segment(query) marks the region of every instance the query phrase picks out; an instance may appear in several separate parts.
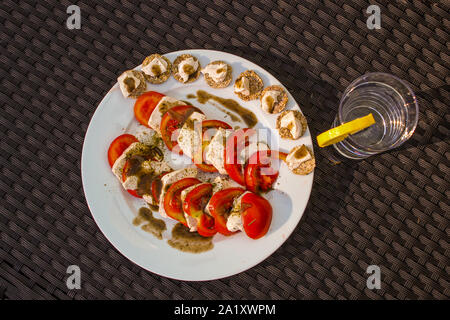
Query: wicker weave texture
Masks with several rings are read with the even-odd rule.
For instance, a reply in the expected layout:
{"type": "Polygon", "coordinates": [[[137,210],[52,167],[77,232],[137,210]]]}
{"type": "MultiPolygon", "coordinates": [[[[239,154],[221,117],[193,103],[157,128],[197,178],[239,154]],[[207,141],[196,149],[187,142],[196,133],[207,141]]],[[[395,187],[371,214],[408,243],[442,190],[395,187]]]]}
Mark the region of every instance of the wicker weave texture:
{"type": "Polygon", "coordinates": [[[207,0],[99,1],[74,1],[81,9],[81,30],[66,29],[67,9],[71,1],[2,0],[0,4],[1,40],[1,89],[0,142],[1,146],[0,217],[0,296],[9,299],[296,299],[448,299],[450,295],[449,275],[449,106],[449,29],[449,1],[371,1],[353,0],[257,1],[207,0]],[[163,53],[188,48],[216,49],[240,55],[266,68],[290,90],[306,115],[313,136],[330,127],[342,92],[353,79],[367,72],[376,71],[392,73],[409,82],[418,97],[420,108],[419,124],[413,137],[400,148],[359,162],[349,161],[334,165],[327,160],[327,150],[315,147],[318,164],[311,198],[300,224],[285,244],[266,260],[250,270],[228,278],[208,282],[190,283],[163,278],[139,268],[116,251],[96,226],[84,199],[80,174],[81,149],[88,123],[97,105],[123,70],[137,66],[151,52],[163,53]],[[65,283],[67,266],[77,264],[82,270],[82,290],[68,290],[65,283]],[[382,277],[381,290],[370,290],[366,287],[367,265],[380,265],[382,277]],[[381,29],[368,30],[366,9],[371,4],[378,4],[381,10],[381,29]]]}

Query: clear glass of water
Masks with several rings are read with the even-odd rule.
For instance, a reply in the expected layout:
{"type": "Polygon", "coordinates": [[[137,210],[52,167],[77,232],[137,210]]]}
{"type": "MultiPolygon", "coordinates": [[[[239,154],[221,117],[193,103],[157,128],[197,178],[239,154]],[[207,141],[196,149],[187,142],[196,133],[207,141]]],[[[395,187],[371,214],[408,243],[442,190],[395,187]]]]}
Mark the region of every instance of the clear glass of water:
{"type": "Polygon", "coordinates": [[[398,147],[411,137],[417,125],[419,111],[416,96],[407,84],[400,79],[392,75],[384,73],[368,73],[358,78],[349,85],[342,96],[338,112],[334,122],[334,127],[372,113],[376,123],[371,126],[348,137],[342,141],[333,145],[340,154],[350,159],[361,159],[398,147]]]}

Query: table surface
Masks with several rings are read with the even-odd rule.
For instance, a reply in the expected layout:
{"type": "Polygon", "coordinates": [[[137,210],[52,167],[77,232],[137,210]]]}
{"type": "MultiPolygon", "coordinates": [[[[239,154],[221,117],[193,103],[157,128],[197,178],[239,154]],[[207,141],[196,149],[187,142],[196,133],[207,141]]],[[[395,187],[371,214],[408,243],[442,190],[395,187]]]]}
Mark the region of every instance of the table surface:
{"type": "Polygon", "coordinates": [[[0,138],[1,142],[0,223],[0,297],[11,299],[121,299],[309,299],[448,299],[450,295],[449,274],[449,91],[449,7],[447,1],[393,1],[331,0],[279,1],[183,0],[129,1],[76,1],[81,10],[81,29],[70,30],[66,28],[67,8],[73,1],[2,0],[0,5],[1,37],[1,109],[0,138]],[[392,73],[410,83],[418,98],[420,116],[415,135],[400,148],[362,161],[330,162],[327,150],[315,146],[317,163],[312,194],[304,215],[289,239],[269,258],[250,270],[228,278],[206,282],[183,282],[160,277],[135,265],[115,250],[97,227],[85,202],[80,174],[80,162],[83,139],[90,119],[100,101],[122,71],[140,64],[146,56],[154,52],[164,53],[186,48],[202,48],[220,50],[242,56],[270,71],[290,90],[306,115],[313,136],[329,128],[336,112],[340,96],[350,81],[365,73],[375,71],[392,73]],[[381,29],[368,30],[366,9],[371,4],[378,4],[381,11],[381,29]],[[79,265],[82,273],[80,290],[66,288],[68,265],[79,265]],[[381,273],[381,289],[367,289],[368,265],[379,265],[381,273]]]}

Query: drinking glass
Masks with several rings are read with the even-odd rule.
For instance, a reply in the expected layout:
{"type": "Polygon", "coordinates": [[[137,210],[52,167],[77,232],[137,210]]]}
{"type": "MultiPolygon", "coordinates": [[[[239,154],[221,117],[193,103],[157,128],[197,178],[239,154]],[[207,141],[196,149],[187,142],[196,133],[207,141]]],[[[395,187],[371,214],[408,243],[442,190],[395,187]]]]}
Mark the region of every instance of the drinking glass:
{"type": "Polygon", "coordinates": [[[418,106],[416,96],[407,84],[400,79],[392,75],[384,73],[368,73],[358,78],[347,87],[341,99],[337,116],[334,121],[334,127],[372,113],[376,123],[363,130],[349,136],[345,139],[333,145],[340,155],[353,159],[361,159],[398,147],[411,137],[416,127],[418,120],[418,106]]]}

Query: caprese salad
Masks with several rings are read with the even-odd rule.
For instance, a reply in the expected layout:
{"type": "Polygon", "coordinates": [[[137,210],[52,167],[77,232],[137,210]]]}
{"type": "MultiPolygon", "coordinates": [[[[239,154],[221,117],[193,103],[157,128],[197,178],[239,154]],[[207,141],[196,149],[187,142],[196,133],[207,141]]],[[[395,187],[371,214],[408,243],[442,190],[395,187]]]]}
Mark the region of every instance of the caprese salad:
{"type": "MultiPolygon", "coordinates": [[[[220,120],[208,119],[200,109],[179,100],[154,91],[149,91],[139,96],[134,105],[134,113],[137,120],[142,126],[135,135],[123,134],[113,140],[108,149],[108,161],[113,173],[132,196],[144,199],[152,209],[159,212],[162,217],[169,217],[182,223],[192,231],[209,238],[217,233],[229,235],[242,230],[249,238],[258,239],[266,234],[270,226],[273,214],[271,204],[260,194],[272,189],[278,174],[278,168],[274,163],[280,160],[285,161],[288,155],[279,151],[271,150],[267,144],[254,138],[257,131],[247,128],[232,130],[230,125],[220,120]],[[164,157],[166,150],[189,157],[195,165],[189,164],[185,168],[173,170],[164,157]],[[205,178],[205,173],[215,173],[214,177],[205,178]]],[[[302,154],[298,152],[294,158],[297,164],[310,159],[308,152],[302,154]]]]}

